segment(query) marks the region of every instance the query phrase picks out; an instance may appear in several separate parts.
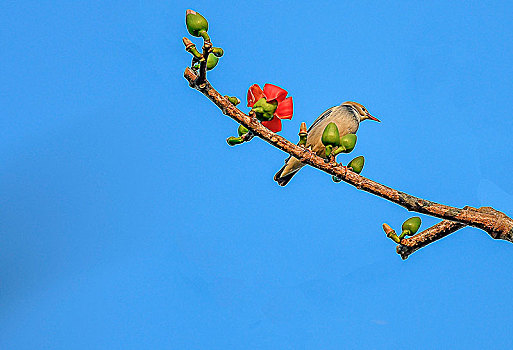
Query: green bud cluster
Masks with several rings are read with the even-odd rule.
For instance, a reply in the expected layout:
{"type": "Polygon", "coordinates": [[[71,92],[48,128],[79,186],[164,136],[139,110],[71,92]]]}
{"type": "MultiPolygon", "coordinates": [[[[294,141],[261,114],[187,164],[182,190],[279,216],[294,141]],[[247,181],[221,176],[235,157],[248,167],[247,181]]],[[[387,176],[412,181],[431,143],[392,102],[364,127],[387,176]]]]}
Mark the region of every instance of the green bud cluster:
{"type": "Polygon", "coordinates": [[[325,128],[321,139],[323,144],[326,148],[326,157],[329,157],[331,155],[335,156],[341,153],[350,153],[354,149],[356,144],[357,138],[355,134],[348,134],[340,136],[338,128],[335,123],[331,122],[325,128]]]}
{"type": "Polygon", "coordinates": [[[226,139],[228,145],[233,146],[249,141],[252,137],[247,138],[248,134],[245,138],[245,135],[249,133],[249,130],[245,127],[243,125],[239,125],[237,132],[238,133],[238,137],[231,136],[226,139]]]}
{"type": "MultiPolygon", "coordinates": [[[[191,10],[186,10],[186,26],[189,33],[196,37],[202,37],[206,43],[208,42],[209,53],[207,59],[206,66],[207,70],[212,70],[218,64],[219,58],[223,56],[224,50],[219,47],[211,47],[210,38],[207,32],[209,28],[208,21],[198,12],[191,10]]],[[[190,52],[194,56],[196,61],[205,61],[203,56],[192,44],[186,44],[186,50],[190,52]]],[[[192,67],[198,69],[201,64],[197,64],[192,67]]],[[[185,38],[184,38],[184,43],[189,40],[185,38]]]]}

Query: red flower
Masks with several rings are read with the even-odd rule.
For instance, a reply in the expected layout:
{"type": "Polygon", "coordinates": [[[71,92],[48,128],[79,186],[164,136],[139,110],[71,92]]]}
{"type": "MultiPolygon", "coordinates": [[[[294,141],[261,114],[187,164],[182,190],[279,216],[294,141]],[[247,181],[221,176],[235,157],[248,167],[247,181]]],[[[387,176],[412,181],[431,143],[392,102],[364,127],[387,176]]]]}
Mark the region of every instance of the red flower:
{"type": "Polygon", "coordinates": [[[270,84],[265,84],[263,91],[256,83],[248,89],[247,99],[248,103],[247,106],[252,107],[259,100],[264,97],[268,103],[276,101],[278,104],[272,119],[268,121],[262,121],[261,123],[270,130],[274,132],[278,132],[282,130],[281,119],[291,119],[293,114],[293,104],[292,97],[287,97],[287,91],[277,86],[270,84]]]}

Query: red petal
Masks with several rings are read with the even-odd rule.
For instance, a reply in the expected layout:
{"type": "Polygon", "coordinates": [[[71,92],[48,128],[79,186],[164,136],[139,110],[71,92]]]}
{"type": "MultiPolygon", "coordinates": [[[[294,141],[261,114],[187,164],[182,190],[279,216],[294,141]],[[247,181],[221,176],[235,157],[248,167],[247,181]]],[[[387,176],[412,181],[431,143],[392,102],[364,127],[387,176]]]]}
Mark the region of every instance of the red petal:
{"type": "Polygon", "coordinates": [[[281,119],[291,119],[293,114],[293,104],[292,97],[289,97],[279,103],[274,115],[281,119]]]}
{"type": "Polygon", "coordinates": [[[275,117],[269,121],[262,121],[262,124],[267,128],[275,133],[281,131],[282,127],[281,121],[279,118],[275,117]]]}
{"type": "Polygon", "coordinates": [[[264,90],[263,92],[266,98],[267,102],[269,102],[275,100],[279,103],[283,101],[287,95],[287,91],[277,86],[270,84],[265,84],[264,86],[264,90]]]}
{"type": "Polygon", "coordinates": [[[253,107],[254,104],[263,97],[264,97],[264,94],[262,90],[257,84],[253,84],[248,90],[247,97],[248,104],[246,105],[249,107],[253,107]]]}

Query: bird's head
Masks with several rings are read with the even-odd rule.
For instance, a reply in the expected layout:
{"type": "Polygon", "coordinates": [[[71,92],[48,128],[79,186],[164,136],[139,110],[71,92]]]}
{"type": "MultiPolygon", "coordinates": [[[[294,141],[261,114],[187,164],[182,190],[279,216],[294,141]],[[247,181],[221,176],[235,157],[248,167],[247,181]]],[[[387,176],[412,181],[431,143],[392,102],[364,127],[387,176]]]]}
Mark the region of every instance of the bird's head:
{"type": "Polygon", "coordinates": [[[364,106],[356,102],[351,101],[347,101],[342,104],[343,105],[351,107],[359,117],[360,118],[360,122],[367,119],[373,120],[379,122],[380,122],[380,120],[370,114],[364,106]]]}

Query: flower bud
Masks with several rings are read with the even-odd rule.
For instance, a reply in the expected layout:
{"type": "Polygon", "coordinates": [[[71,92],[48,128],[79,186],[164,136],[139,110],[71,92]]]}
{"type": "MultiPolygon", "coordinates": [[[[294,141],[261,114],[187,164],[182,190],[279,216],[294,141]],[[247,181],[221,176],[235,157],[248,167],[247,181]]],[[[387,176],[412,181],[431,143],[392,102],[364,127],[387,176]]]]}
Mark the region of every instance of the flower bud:
{"type": "Polygon", "coordinates": [[[364,158],[363,156],[359,156],[355,158],[347,165],[348,168],[352,168],[352,170],[358,174],[363,170],[364,164],[364,158]]]}
{"type": "Polygon", "coordinates": [[[210,54],[209,56],[208,54],[207,65],[207,70],[211,70],[216,67],[217,63],[218,65],[219,58],[214,55],[210,54]]]}
{"type": "Polygon", "coordinates": [[[228,144],[228,145],[233,146],[243,143],[243,141],[241,137],[228,137],[226,140],[228,144]]]}
{"type": "Polygon", "coordinates": [[[402,225],[402,229],[403,233],[402,235],[407,235],[411,236],[415,234],[418,230],[420,228],[421,222],[421,218],[419,217],[412,217],[405,221],[402,225]]]}
{"type": "Polygon", "coordinates": [[[300,125],[300,130],[299,135],[303,135],[302,134],[306,135],[307,133],[307,127],[305,122],[302,122],[300,125]]]}
{"type": "Polygon", "coordinates": [[[298,136],[299,134],[300,139],[299,141],[299,145],[304,146],[306,146],[307,140],[307,134],[308,136],[306,124],[305,122],[302,122],[300,126],[300,130],[298,136]]]}
{"type": "Polygon", "coordinates": [[[222,57],[224,53],[224,50],[221,48],[217,47],[213,47],[212,49],[212,53],[217,57],[222,57]]]}
{"type": "Polygon", "coordinates": [[[384,223],[382,226],[384,231],[385,231],[387,237],[393,240],[395,242],[399,244],[401,239],[397,235],[395,232],[388,224],[384,223]]]}
{"type": "Polygon", "coordinates": [[[338,146],[340,141],[340,138],[338,129],[336,124],[332,122],[326,126],[322,135],[322,138],[321,140],[324,146],[338,146]]]}
{"type": "Polygon", "coordinates": [[[237,97],[233,96],[229,97],[228,96],[228,100],[235,106],[237,106],[241,102],[237,97]]]}
{"type": "Polygon", "coordinates": [[[196,37],[204,36],[208,30],[208,23],[206,19],[200,14],[190,9],[186,11],[186,25],[189,33],[196,37]]]}
{"type": "Polygon", "coordinates": [[[356,144],[357,138],[355,134],[347,134],[340,137],[340,144],[344,149],[343,153],[348,153],[352,151],[354,148],[356,144]]]}
{"type": "Polygon", "coordinates": [[[249,130],[245,127],[243,125],[239,125],[238,130],[238,135],[241,136],[247,134],[249,130]]]}

